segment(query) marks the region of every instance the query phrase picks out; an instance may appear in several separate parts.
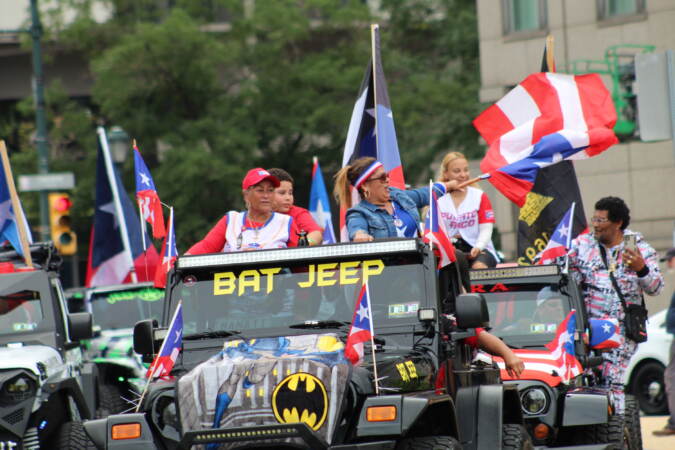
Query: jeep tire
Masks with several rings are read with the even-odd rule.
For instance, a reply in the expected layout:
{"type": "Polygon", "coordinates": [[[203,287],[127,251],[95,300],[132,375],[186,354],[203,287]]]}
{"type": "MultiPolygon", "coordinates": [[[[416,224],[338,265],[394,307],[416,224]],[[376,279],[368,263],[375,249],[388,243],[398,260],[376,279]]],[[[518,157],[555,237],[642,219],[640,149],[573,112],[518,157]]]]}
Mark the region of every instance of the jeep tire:
{"type": "Polygon", "coordinates": [[[533,449],[533,445],[529,436],[523,426],[516,424],[504,424],[502,428],[502,449],[513,450],[529,450],[533,449]]]}
{"type": "Polygon", "coordinates": [[[56,449],[81,450],[96,450],[94,443],[88,438],[81,422],[74,422],[70,421],[63,424],[59,430],[56,442],[56,449]]]}
{"type": "Polygon", "coordinates": [[[99,406],[96,412],[96,417],[101,418],[106,417],[111,414],[117,414],[122,413],[129,407],[122,397],[123,391],[118,385],[101,384],[99,387],[99,406]]]}
{"type": "Polygon", "coordinates": [[[399,442],[396,447],[396,450],[457,450],[461,449],[461,446],[457,440],[448,436],[427,436],[425,437],[418,437],[405,439],[399,442]]]}
{"type": "Polygon", "coordinates": [[[642,442],[641,429],[640,416],[639,403],[636,397],[632,395],[626,394],[625,399],[625,417],[626,423],[634,448],[642,449],[642,442]]]}

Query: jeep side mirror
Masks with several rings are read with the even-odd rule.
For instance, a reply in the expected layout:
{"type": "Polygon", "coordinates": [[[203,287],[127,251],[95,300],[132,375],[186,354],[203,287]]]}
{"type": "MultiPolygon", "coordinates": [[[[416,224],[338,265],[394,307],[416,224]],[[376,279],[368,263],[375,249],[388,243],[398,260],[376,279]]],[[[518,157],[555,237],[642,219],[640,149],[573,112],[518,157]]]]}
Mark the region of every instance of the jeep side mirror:
{"type": "Polygon", "coordinates": [[[70,340],[74,342],[86,339],[93,338],[92,314],[88,312],[80,312],[78,313],[70,313],[67,315],[68,329],[70,340]]]}
{"type": "Polygon", "coordinates": [[[148,319],[137,322],[134,327],[133,338],[133,347],[135,352],[141,355],[152,355],[154,352],[154,324],[152,319],[148,319]]]}
{"type": "Polygon", "coordinates": [[[474,293],[469,294],[462,294],[457,297],[456,302],[456,308],[455,315],[458,328],[465,329],[480,327],[489,327],[489,314],[486,301],[482,294],[474,293]]]}

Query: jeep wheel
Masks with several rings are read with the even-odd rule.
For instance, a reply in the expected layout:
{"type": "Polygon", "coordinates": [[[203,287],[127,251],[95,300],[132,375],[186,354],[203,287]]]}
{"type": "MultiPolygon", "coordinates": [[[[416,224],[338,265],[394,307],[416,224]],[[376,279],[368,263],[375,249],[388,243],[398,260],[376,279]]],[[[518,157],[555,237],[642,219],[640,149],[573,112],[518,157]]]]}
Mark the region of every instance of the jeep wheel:
{"type": "Polygon", "coordinates": [[[667,414],[668,408],[664,380],[664,366],[655,360],[644,364],[637,369],[631,378],[629,386],[627,390],[635,396],[639,403],[640,409],[649,415],[654,415],[667,414]]]}
{"type": "Polygon", "coordinates": [[[625,394],[625,418],[631,438],[635,448],[642,449],[641,425],[640,421],[639,404],[636,398],[632,395],[625,394]]]}
{"type": "Polygon", "coordinates": [[[502,430],[502,449],[525,450],[529,450],[533,449],[533,445],[529,436],[523,426],[515,424],[504,424],[502,430]]]}
{"type": "Polygon", "coordinates": [[[445,436],[427,436],[425,437],[420,437],[404,439],[397,444],[396,450],[460,450],[461,446],[457,440],[451,437],[445,436]]]}
{"type": "Polygon", "coordinates": [[[116,385],[106,385],[104,384],[99,386],[99,407],[96,412],[96,417],[101,418],[106,417],[111,414],[116,414],[124,412],[129,407],[122,397],[122,389],[116,385]]]}
{"type": "Polygon", "coordinates": [[[96,447],[86,434],[81,422],[67,422],[61,426],[57,437],[56,448],[66,450],[96,450],[96,447]]]}

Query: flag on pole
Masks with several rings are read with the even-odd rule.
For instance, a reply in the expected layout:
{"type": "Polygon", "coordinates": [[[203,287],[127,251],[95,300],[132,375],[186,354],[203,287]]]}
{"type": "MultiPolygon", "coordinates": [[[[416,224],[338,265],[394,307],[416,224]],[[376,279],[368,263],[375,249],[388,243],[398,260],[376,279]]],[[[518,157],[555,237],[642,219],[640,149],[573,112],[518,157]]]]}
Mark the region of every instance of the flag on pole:
{"type": "Polygon", "coordinates": [[[179,302],[172,319],[166,336],[157,355],[146,372],[146,376],[149,381],[159,377],[168,377],[171,371],[174,366],[182,347],[183,322],[182,313],[182,303],[179,302]]]}
{"type": "Polygon", "coordinates": [[[437,195],[430,180],[430,196],[431,196],[428,213],[425,219],[424,231],[423,235],[425,241],[435,245],[439,252],[440,257],[438,263],[438,269],[446,266],[456,260],[455,249],[453,244],[446,232],[445,227],[440,226],[439,221],[439,212],[437,195]]]}
{"type": "Polygon", "coordinates": [[[345,347],[345,356],[355,367],[362,363],[364,355],[364,343],[373,339],[374,335],[372,318],[372,314],[367,283],[363,283],[357,299],[350,329],[345,347]]]}
{"type": "Polygon", "coordinates": [[[323,244],[329,244],[337,242],[334,231],[331,214],[329,197],[325,186],[323,176],[319,165],[318,158],[313,157],[312,179],[310,193],[309,210],[316,223],[320,225],[323,229],[323,244]]]}
{"type": "Polygon", "coordinates": [[[8,241],[17,253],[25,257],[27,265],[32,266],[32,261],[29,249],[29,244],[32,243],[32,237],[19,199],[14,188],[13,180],[7,152],[4,141],[0,141],[0,150],[2,153],[0,167],[0,242],[8,241]],[[15,214],[15,209],[18,209],[19,215],[15,214]],[[23,228],[24,233],[20,233],[23,228]]]}
{"type": "MultiPolygon", "coordinates": [[[[567,384],[575,377],[583,372],[583,368],[575,355],[574,344],[576,329],[576,317],[575,310],[572,310],[558,327],[555,336],[546,346],[546,350],[514,349],[513,351],[524,363],[524,371],[520,374],[520,379],[535,379],[543,381],[551,386],[555,386],[561,383],[567,384]]],[[[503,380],[514,380],[505,369],[505,363],[501,357],[493,357],[500,368],[501,375],[503,380]]]]}
{"type": "Polygon", "coordinates": [[[620,330],[617,318],[607,318],[605,319],[589,319],[590,337],[590,347],[594,349],[607,349],[616,348],[621,345],[621,339],[620,330]]]}
{"type": "Polygon", "coordinates": [[[165,237],[166,233],[161,203],[152,177],[143,159],[137,146],[134,144],[133,149],[135,166],[136,196],[140,212],[144,220],[152,225],[152,233],[154,238],[161,238],[165,237]]]}
{"type": "MultiPolygon", "coordinates": [[[[373,157],[382,162],[386,171],[390,177],[390,185],[397,188],[405,189],[405,182],[400,158],[392,112],[380,54],[379,24],[371,24],[371,59],[368,65],[353,109],[344,149],[342,165],[344,167],[360,157],[373,157]]],[[[348,241],[345,219],[346,210],[341,207],[340,216],[340,227],[341,241],[348,241]]],[[[353,191],[352,198],[352,204],[358,203],[358,197],[353,191]]]]}
{"type": "Polygon", "coordinates": [[[571,241],[573,238],[573,224],[575,204],[574,202],[554,231],[552,236],[544,250],[534,259],[538,261],[537,264],[551,264],[555,263],[557,259],[566,255],[570,247],[571,241]]]}
{"type": "MultiPolygon", "coordinates": [[[[137,281],[153,281],[159,257],[155,247],[151,245],[145,253],[143,250],[140,223],[134,207],[115,168],[110,163],[110,171],[105,163],[101,140],[99,140],[98,156],[96,174],[96,200],[87,266],[86,287],[100,286],[132,282],[132,267],[137,277],[137,281]],[[108,174],[112,174],[113,182],[108,174]]],[[[150,237],[146,235],[148,242],[150,237]]]]}
{"type": "Polygon", "coordinates": [[[174,226],[174,220],[173,207],[171,207],[169,215],[168,230],[161,250],[162,258],[161,264],[158,264],[155,276],[154,286],[160,288],[165,288],[167,279],[167,274],[171,269],[178,256],[175,237],[174,226]]]}

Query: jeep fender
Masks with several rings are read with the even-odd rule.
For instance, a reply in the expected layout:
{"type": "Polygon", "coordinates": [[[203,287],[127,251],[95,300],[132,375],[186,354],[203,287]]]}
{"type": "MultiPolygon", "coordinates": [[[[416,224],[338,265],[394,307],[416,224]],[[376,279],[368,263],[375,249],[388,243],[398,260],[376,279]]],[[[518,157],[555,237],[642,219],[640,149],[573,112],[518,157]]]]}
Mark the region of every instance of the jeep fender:
{"type": "Polygon", "coordinates": [[[52,381],[47,379],[42,387],[42,391],[49,396],[62,393],[69,395],[74,401],[78,409],[80,415],[82,419],[90,419],[92,416],[91,411],[86,401],[79,383],[73,377],[52,381]]]}
{"type": "Polygon", "coordinates": [[[460,441],[464,449],[471,450],[491,450],[502,448],[502,431],[504,408],[504,385],[482,385],[478,386],[459,388],[457,394],[457,405],[460,441]]]}
{"type": "Polygon", "coordinates": [[[607,393],[602,391],[586,390],[582,388],[567,392],[564,399],[564,411],[562,423],[564,427],[571,426],[607,423],[608,419],[608,400],[607,393]]]}
{"type": "Polygon", "coordinates": [[[153,435],[147,421],[144,413],[128,413],[126,414],[112,415],[102,419],[92,420],[85,421],[83,424],[85,431],[89,438],[93,441],[97,448],[102,449],[146,450],[158,449],[154,443],[153,435]],[[117,424],[128,424],[133,423],[140,424],[141,428],[141,434],[139,438],[134,439],[112,440],[112,427],[117,424]]]}
{"type": "Polygon", "coordinates": [[[83,367],[80,374],[82,392],[87,406],[90,412],[96,411],[98,405],[97,390],[97,385],[99,381],[98,376],[98,369],[95,364],[87,362],[83,364],[83,367]]]}

